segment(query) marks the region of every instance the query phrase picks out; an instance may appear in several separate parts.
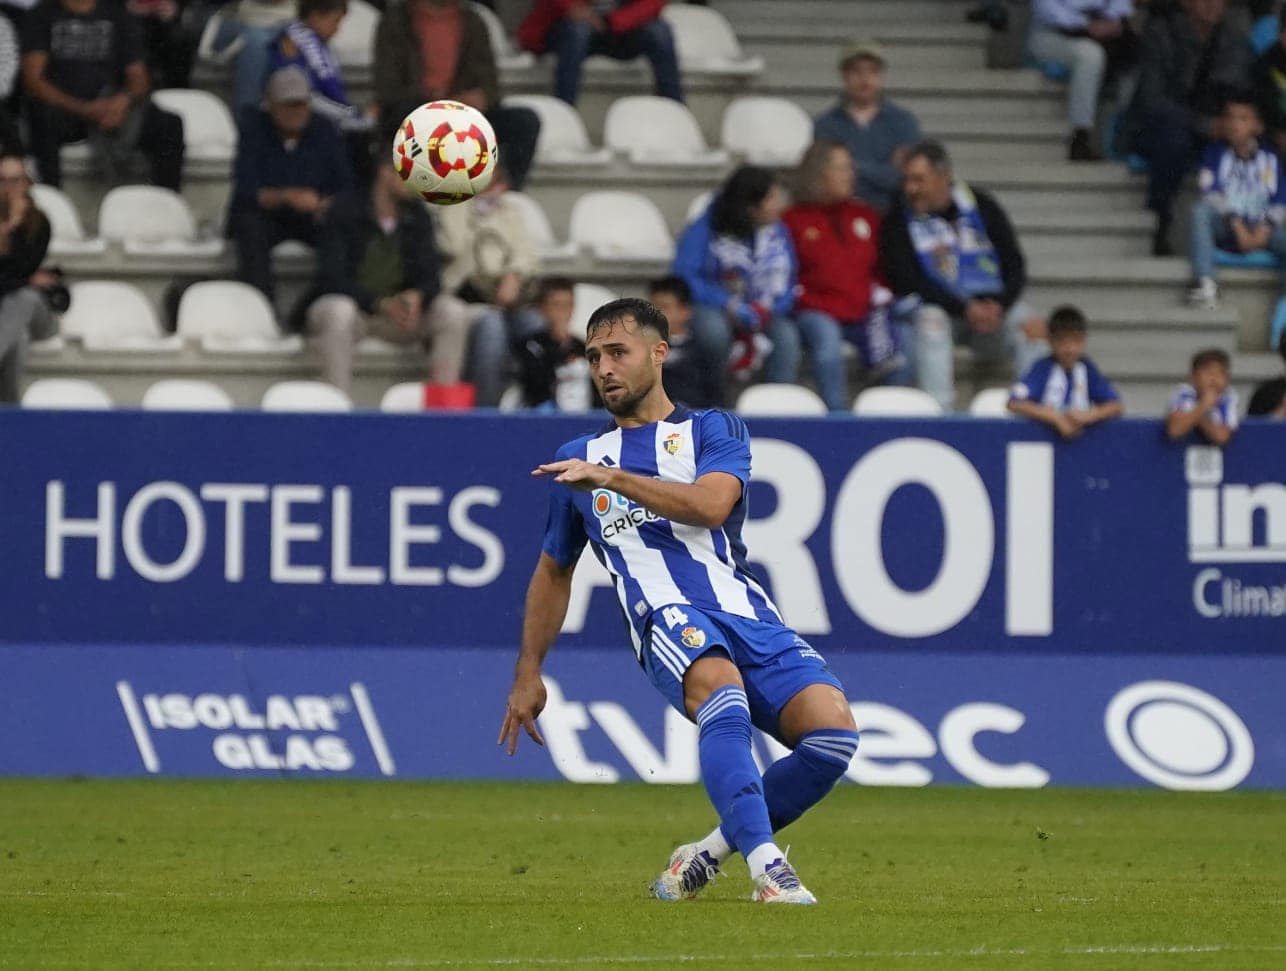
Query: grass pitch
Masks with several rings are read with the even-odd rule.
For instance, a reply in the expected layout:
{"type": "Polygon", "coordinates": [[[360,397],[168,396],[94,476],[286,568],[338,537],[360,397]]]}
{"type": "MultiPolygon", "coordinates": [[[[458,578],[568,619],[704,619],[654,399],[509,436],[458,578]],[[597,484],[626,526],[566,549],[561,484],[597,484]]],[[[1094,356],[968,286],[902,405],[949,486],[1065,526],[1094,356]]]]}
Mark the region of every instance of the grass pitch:
{"type": "Polygon", "coordinates": [[[1286,967],[1286,794],[862,789],[845,785],[784,835],[801,874],[822,902],[815,908],[766,908],[748,903],[749,879],[740,860],[696,903],[665,904],[649,899],[645,888],[674,845],[704,833],[713,820],[701,789],[642,786],[297,782],[145,782],[0,781],[0,965],[18,967],[543,968],[816,967],[1286,967]]]}

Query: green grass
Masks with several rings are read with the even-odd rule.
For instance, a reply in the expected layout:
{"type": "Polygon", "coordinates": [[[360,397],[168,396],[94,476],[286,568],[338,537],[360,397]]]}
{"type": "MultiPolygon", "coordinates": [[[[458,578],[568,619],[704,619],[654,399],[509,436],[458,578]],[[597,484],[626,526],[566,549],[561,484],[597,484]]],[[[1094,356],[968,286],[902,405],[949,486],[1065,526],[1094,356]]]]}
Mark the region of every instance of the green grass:
{"type": "Polygon", "coordinates": [[[665,905],[646,897],[646,885],[674,845],[703,833],[712,820],[701,789],[629,786],[300,782],[147,782],[0,781],[0,965],[18,967],[675,967],[773,968],[820,967],[1286,967],[1286,793],[1185,794],[1142,792],[841,789],[784,835],[801,874],[821,900],[820,907],[768,909],[748,903],[749,880],[739,860],[698,902],[665,905]]]}

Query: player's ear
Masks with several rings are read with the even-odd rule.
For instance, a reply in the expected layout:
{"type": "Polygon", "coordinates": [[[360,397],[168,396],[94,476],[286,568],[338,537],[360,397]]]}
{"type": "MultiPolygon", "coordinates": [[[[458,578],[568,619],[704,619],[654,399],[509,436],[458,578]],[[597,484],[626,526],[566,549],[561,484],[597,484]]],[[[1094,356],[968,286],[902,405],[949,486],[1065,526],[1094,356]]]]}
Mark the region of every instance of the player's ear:
{"type": "Polygon", "coordinates": [[[655,364],[660,365],[668,358],[669,348],[669,343],[663,340],[658,340],[652,346],[652,356],[655,364]]]}

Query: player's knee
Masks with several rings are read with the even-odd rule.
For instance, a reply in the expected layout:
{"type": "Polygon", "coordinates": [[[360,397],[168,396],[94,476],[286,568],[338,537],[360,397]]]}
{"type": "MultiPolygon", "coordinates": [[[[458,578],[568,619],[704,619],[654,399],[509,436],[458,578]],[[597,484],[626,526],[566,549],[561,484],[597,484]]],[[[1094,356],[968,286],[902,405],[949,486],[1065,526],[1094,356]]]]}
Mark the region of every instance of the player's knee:
{"type": "Polygon", "coordinates": [[[834,782],[843,776],[857,750],[860,736],[857,730],[833,728],[812,731],[801,739],[795,750],[816,774],[834,782]]]}
{"type": "Polygon", "coordinates": [[[743,735],[749,741],[751,724],[748,698],[742,686],[729,684],[716,689],[696,710],[694,716],[701,736],[734,734],[743,735]]]}

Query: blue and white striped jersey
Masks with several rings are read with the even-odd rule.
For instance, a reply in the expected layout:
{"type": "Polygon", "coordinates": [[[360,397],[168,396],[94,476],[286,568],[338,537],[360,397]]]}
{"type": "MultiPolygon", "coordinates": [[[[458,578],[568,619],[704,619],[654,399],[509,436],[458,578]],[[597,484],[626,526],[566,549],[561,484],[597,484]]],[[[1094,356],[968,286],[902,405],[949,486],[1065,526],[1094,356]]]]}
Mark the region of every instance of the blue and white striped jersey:
{"type": "MultiPolygon", "coordinates": [[[[1236,390],[1230,387],[1224,391],[1216,403],[1207,413],[1216,423],[1235,430],[1238,426],[1239,420],[1238,410],[1239,402],[1236,390]]],[[[1198,407],[1199,395],[1195,388],[1189,383],[1182,383],[1175,391],[1168,405],[1168,413],[1186,413],[1194,410],[1198,407]]]]}
{"type": "Polygon", "coordinates": [[[742,481],[742,496],[720,530],[673,523],[608,490],[580,491],[554,483],[543,550],[564,567],[574,564],[587,542],[613,578],[637,656],[654,609],[677,603],[779,624],[782,617],[749,567],[741,532],[747,511],[746,489],[750,479],[751,459],[748,430],[740,418],[718,410],[691,411],[679,406],[664,420],[634,429],[611,424],[598,433],[572,441],[558,450],[557,460],[575,458],[670,482],[691,483],[709,472],[727,472],[742,481]]]}

